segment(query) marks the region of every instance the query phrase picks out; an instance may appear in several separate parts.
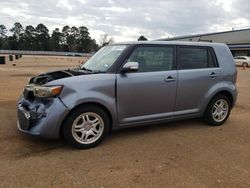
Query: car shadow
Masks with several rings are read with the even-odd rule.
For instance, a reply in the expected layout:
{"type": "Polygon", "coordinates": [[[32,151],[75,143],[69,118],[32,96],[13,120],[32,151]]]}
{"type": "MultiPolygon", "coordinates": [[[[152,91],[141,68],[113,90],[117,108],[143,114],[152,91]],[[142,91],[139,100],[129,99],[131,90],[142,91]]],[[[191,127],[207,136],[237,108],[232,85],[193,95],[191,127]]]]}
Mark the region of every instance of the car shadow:
{"type": "Polygon", "coordinates": [[[200,119],[191,119],[189,120],[182,120],[171,122],[156,124],[144,125],[133,127],[126,128],[112,131],[111,130],[110,134],[112,137],[112,139],[116,139],[114,138],[124,136],[127,137],[132,137],[141,134],[150,134],[159,132],[164,131],[173,131],[190,128],[201,128],[205,126],[208,126],[200,119]]]}
{"type": "MultiPolygon", "coordinates": [[[[158,124],[146,125],[128,128],[112,131],[108,135],[103,143],[96,147],[106,147],[104,148],[110,147],[110,143],[115,140],[119,138],[120,139],[130,139],[137,136],[142,135],[149,135],[162,132],[163,131],[175,131],[183,129],[197,129],[207,126],[198,119],[194,120],[187,120],[172,122],[158,124]]],[[[13,159],[18,160],[34,156],[42,156],[47,155],[55,151],[64,153],[65,152],[70,152],[78,150],[71,147],[66,144],[66,143],[63,139],[59,140],[50,140],[32,136],[21,133],[18,130],[16,138],[20,143],[18,149],[11,154],[13,159]]]]}

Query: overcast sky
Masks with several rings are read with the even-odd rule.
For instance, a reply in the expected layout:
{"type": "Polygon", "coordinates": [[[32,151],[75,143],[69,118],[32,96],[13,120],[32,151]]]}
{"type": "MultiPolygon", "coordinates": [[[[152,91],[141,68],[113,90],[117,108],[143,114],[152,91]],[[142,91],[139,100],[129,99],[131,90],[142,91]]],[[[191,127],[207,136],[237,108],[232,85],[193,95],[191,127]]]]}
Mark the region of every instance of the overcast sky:
{"type": "Polygon", "coordinates": [[[234,26],[235,29],[250,28],[250,0],[105,0],[27,0],[0,0],[0,24],[4,24],[8,29],[12,26],[14,22],[20,22],[24,26],[31,25],[35,26],[40,23],[45,24],[51,31],[56,27],[62,28],[63,25],[76,26],[85,26],[89,28],[91,36],[98,41],[101,34],[106,33],[114,38],[116,42],[121,41],[136,40],[141,34],[150,39],[157,39],[166,37],[179,36],[192,34],[231,30],[234,26]]]}

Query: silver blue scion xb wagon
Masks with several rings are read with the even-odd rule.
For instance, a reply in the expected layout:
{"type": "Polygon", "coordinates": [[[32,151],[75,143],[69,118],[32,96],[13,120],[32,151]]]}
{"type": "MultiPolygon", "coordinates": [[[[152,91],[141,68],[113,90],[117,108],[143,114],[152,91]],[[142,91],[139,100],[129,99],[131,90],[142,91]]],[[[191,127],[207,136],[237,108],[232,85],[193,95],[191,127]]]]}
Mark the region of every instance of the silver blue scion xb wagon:
{"type": "Polygon", "coordinates": [[[215,126],[222,125],[228,118],[231,110],[235,103],[237,97],[236,82],[237,72],[233,58],[229,49],[225,44],[207,43],[150,41],[152,42],[131,42],[114,44],[106,46],[101,49],[81,67],[45,73],[30,79],[29,83],[25,88],[17,104],[18,118],[18,127],[22,132],[47,138],[58,138],[62,137],[71,145],[77,148],[88,148],[93,147],[100,143],[110,130],[133,126],[152,124],[174,120],[203,117],[208,124],[215,126]]]}

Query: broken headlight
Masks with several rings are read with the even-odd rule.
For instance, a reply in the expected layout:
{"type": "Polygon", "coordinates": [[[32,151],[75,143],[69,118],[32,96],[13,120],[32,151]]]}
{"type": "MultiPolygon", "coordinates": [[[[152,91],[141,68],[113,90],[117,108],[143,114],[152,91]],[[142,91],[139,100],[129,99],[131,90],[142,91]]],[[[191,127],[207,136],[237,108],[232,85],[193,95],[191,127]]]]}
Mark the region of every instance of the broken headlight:
{"type": "Polygon", "coordinates": [[[41,98],[46,98],[58,96],[61,93],[63,86],[34,86],[33,90],[34,96],[41,98]]]}

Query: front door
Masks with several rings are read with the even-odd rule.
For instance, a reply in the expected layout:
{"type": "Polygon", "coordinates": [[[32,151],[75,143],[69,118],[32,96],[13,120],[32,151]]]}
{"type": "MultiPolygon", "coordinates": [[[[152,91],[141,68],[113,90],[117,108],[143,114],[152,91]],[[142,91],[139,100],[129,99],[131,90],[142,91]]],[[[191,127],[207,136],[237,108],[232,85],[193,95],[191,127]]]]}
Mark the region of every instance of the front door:
{"type": "Polygon", "coordinates": [[[121,74],[117,74],[117,106],[119,122],[121,124],[127,124],[131,123],[151,121],[155,119],[162,119],[171,117],[174,113],[174,109],[177,83],[177,72],[174,65],[174,47],[168,46],[137,46],[134,50],[126,62],[139,62],[139,70],[136,72],[121,74]]]}

